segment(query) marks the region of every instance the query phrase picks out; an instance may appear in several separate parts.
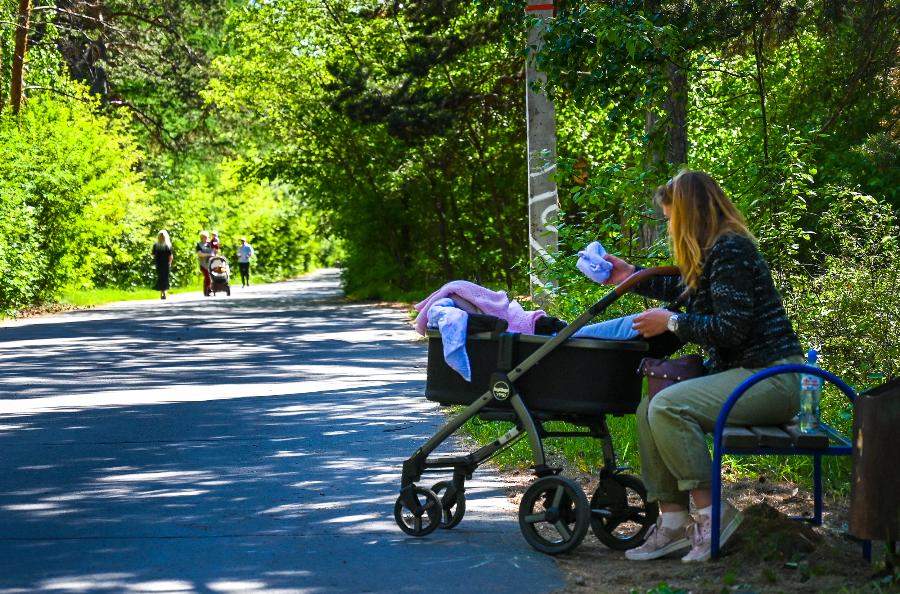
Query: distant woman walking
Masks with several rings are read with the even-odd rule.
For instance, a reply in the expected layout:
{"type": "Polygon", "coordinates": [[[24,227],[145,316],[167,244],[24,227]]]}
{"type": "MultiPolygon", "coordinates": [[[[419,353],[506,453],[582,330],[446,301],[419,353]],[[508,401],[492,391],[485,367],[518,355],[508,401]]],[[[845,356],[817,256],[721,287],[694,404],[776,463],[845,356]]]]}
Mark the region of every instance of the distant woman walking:
{"type": "Polygon", "coordinates": [[[157,277],[157,281],[156,288],[161,292],[160,299],[166,299],[166,294],[170,287],[169,277],[171,264],[173,260],[173,252],[169,235],[165,229],[158,232],[157,241],[153,244],[152,253],[154,257],[157,277]]]}
{"type": "Polygon", "coordinates": [[[252,247],[247,241],[245,237],[241,237],[240,240],[241,244],[237,250],[239,268],[243,287],[249,286],[250,272],[249,274],[250,261],[254,254],[254,251],[252,247]]]}

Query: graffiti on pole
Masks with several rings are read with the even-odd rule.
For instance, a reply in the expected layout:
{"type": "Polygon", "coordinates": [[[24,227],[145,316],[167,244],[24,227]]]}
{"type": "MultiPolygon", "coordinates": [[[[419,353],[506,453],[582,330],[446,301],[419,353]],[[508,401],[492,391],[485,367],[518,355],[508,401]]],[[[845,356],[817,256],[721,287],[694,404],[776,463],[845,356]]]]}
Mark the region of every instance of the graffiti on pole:
{"type": "Polygon", "coordinates": [[[538,19],[529,32],[529,50],[526,65],[526,97],[528,176],[529,240],[529,252],[533,270],[530,284],[533,299],[540,305],[547,281],[539,277],[542,263],[552,264],[557,250],[557,229],[551,224],[558,211],[558,191],[553,177],[556,167],[556,130],[554,106],[542,88],[546,78],[544,74],[536,70],[533,56],[542,43],[543,20],[552,16],[554,11],[553,3],[529,0],[526,9],[527,14],[538,19]]]}

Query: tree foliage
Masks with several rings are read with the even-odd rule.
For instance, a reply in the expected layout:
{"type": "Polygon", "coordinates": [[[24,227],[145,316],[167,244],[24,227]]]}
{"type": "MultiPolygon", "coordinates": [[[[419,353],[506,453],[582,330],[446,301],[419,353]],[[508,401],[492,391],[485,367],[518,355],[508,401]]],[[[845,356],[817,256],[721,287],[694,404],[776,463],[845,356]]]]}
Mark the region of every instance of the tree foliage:
{"type": "MultiPolygon", "coordinates": [[[[560,0],[554,17],[544,22],[544,47],[527,48],[527,30],[539,24],[525,15],[521,0],[442,2],[435,0],[272,0],[246,3],[229,0],[59,0],[52,6],[34,7],[29,24],[23,107],[17,119],[6,109],[2,122],[2,250],[0,306],[7,308],[50,297],[63,284],[149,285],[152,275],[147,248],[159,227],[171,230],[176,247],[176,282],[197,282],[192,246],[200,229],[219,229],[228,250],[242,234],[255,245],[263,274],[287,276],[337,257],[343,259],[348,292],[360,296],[420,296],[454,277],[521,292],[528,278],[523,60],[530,54],[544,72],[557,111],[560,256],[544,273],[558,281],[551,310],[569,318],[596,298],[597,290],[574,270],[575,253],[593,238],[641,264],[666,261],[668,253],[658,216],[649,201],[651,190],[683,166],[710,171],[748,216],[805,342],[823,348],[826,365],[863,383],[871,374],[894,375],[893,301],[879,297],[895,276],[898,195],[898,8],[896,0],[692,0],[560,0]]],[[[17,4],[5,0],[2,79],[9,88],[17,4]]],[[[621,311],[643,305],[624,299],[621,311]]]]}
{"type": "Polygon", "coordinates": [[[229,41],[241,51],[215,61],[219,72],[207,96],[218,108],[242,119],[257,120],[268,135],[253,144],[253,158],[244,169],[260,178],[288,180],[329,216],[330,227],[345,241],[348,289],[360,295],[419,289],[452,278],[470,278],[483,283],[496,282],[511,286],[516,276],[513,269],[527,237],[520,199],[525,186],[523,99],[520,58],[504,45],[494,11],[480,10],[467,3],[454,4],[448,9],[435,2],[396,3],[283,0],[249,5],[232,15],[229,41]]]}
{"type": "Polygon", "coordinates": [[[257,246],[256,274],[270,278],[292,276],[319,265],[334,252],[334,243],[322,235],[321,214],[311,210],[298,192],[282,184],[244,180],[234,173],[232,139],[243,127],[227,128],[199,94],[208,82],[212,56],[229,50],[221,44],[221,30],[228,10],[237,3],[215,0],[146,3],[141,0],[58,0],[55,4],[31,7],[28,22],[20,18],[23,2],[2,3],[0,78],[8,98],[12,74],[21,72],[12,88],[21,90],[21,109],[3,120],[3,193],[0,211],[7,214],[0,243],[7,258],[0,274],[0,309],[8,311],[55,298],[62,287],[118,286],[124,288],[153,285],[154,279],[150,247],[161,227],[171,231],[175,249],[174,284],[194,285],[199,277],[193,249],[200,229],[218,229],[222,235],[226,255],[232,255],[241,235],[257,246]],[[20,50],[11,51],[18,36],[20,50]]]}
{"type": "Polygon", "coordinates": [[[667,258],[664,240],[647,245],[645,231],[655,215],[647,200],[652,189],[684,166],[711,172],[745,213],[781,283],[791,315],[806,345],[822,348],[827,366],[863,385],[873,380],[867,374],[893,375],[890,313],[895,307],[876,278],[892,279],[894,244],[881,238],[898,234],[892,212],[898,208],[897,116],[898,112],[897,58],[899,9],[895,2],[770,1],[737,2],[567,2],[545,29],[547,43],[538,56],[560,110],[560,142],[563,219],[561,223],[563,257],[555,269],[562,312],[585,300],[581,283],[572,278],[573,253],[594,237],[638,261],[653,263],[667,258]],[[683,164],[654,158],[674,123],[667,105],[672,87],[670,67],[685,74],[687,154],[683,164]],[[579,159],[588,178],[586,185],[573,184],[569,175],[579,159]],[[876,235],[867,238],[866,223],[876,235]]]}
{"type": "Polygon", "coordinates": [[[58,33],[53,40],[72,78],[83,83],[107,106],[126,110],[139,126],[145,146],[158,150],[187,151],[193,142],[215,142],[214,120],[204,107],[200,92],[208,84],[210,59],[224,50],[220,40],[220,32],[229,9],[238,2],[223,0],[56,0],[54,22],[58,33]]]}
{"type": "Polygon", "coordinates": [[[51,298],[63,286],[92,286],[96,279],[109,277],[120,269],[142,264],[137,256],[146,246],[146,224],[154,214],[149,202],[149,191],[132,167],[138,156],[135,144],[123,122],[97,114],[90,103],[66,102],[52,98],[35,98],[16,116],[7,114],[0,118],[0,218],[3,228],[0,238],[0,307],[7,310],[51,298]]]}

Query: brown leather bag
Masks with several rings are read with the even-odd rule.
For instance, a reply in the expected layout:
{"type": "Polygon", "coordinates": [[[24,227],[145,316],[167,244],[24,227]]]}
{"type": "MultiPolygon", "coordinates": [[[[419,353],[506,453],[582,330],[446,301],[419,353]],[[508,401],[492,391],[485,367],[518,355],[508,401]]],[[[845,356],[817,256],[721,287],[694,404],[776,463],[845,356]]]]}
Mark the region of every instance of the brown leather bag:
{"type": "Polygon", "coordinates": [[[653,398],[659,391],[680,381],[700,377],[706,374],[701,355],[692,354],[676,358],[657,359],[648,357],[641,360],[638,372],[648,378],[648,398],[653,398]]]}

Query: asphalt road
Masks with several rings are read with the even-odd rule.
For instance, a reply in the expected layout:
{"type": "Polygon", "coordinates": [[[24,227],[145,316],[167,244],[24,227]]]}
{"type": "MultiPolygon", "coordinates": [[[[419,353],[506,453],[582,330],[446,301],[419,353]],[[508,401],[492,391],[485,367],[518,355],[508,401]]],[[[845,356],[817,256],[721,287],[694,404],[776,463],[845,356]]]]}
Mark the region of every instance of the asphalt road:
{"type": "Polygon", "coordinates": [[[458,592],[547,593],[564,586],[554,561],[530,548],[520,534],[513,506],[504,498],[498,477],[483,468],[468,485],[466,517],[457,528],[416,539],[402,533],[392,519],[402,462],[440,426],[443,414],[423,396],[425,351],[402,311],[342,302],[337,272],[321,271],[298,281],[233,289],[232,296],[175,295],[164,301],[131,302],[0,324],[0,594],[27,592],[204,593],[458,592]]]}

